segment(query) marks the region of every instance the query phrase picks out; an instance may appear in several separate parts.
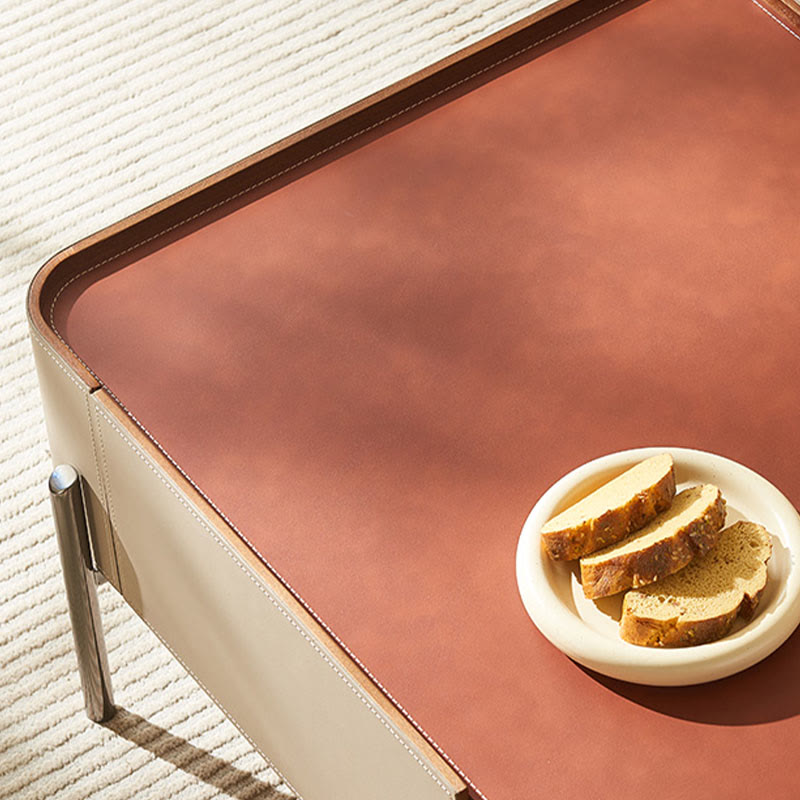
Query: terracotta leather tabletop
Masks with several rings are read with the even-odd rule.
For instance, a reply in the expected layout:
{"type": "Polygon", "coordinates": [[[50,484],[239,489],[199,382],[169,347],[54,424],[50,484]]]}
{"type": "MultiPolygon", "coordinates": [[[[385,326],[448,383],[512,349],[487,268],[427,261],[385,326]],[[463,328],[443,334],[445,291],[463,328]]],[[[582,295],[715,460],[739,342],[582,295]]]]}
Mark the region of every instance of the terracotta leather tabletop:
{"type": "Polygon", "coordinates": [[[543,639],[524,612],[515,584],[514,559],[519,531],[533,503],[556,478],[590,458],[629,447],[666,444],[711,450],[749,465],[800,503],[800,350],[797,327],[800,286],[800,41],[749,0],[653,0],[623,4],[537,47],[406,120],[401,119],[273,186],[252,202],[121,267],[113,262],[81,278],[59,297],[54,323],[71,346],[456,765],[487,799],[796,797],[800,791],[800,640],[797,633],[769,659],[735,677],[697,688],[648,688],[605,679],[577,666],[543,639]]]}

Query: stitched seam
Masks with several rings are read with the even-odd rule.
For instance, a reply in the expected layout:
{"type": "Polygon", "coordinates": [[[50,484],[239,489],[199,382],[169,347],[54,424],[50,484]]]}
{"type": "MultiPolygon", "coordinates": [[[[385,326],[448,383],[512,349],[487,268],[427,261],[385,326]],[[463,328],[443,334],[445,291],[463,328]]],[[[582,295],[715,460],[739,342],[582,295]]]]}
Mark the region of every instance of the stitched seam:
{"type": "Polygon", "coordinates": [[[111,528],[112,541],[115,555],[115,564],[117,571],[117,577],[121,591],[123,592],[122,577],[118,562],[116,558],[116,544],[114,540],[115,532],[118,528],[114,507],[112,493],[112,489],[104,438],[102,432],[102,428],[98,423],[97,430],[97,435],[100,446],[100,450],[102,462],[102,467],[105,480],[105,498],[108,510],[111,528]]]}
{"type": "MultiPolygon", "coordinates": [[[[293,595],[316,621],[396,706],[464,781],[484,800],[485,796],[420,725],[416,722],[411,714],[403,707],[350,649],[256,549],[246,536],[229,520],[176,463],[136,418],[135,418],[115,396],[114,398],[160,451],[181,474],[248,545],[258,557],[293,595]]],[[[110,416],[98,408],[98,412],[120,436],[128,446],[178,499],[212,537],[300,633],[304,638],[403,746],[440,787],[449,794],[450,790],[410,748],[364,698],[360,692],[283,608],[243,567],[237,557],[176,491],[129,441],[110,416]]],[[[162,638],[164,644],[198,683],[220,707],[265,760],[274,768],[272,763],[261,750],[240,727],[225,708],[162,638]]],[[[85,385],[72,375],[32,330],[32,339],[78,389],[89,399],[85,385]]],[[[108,488],[106,494],[112,526],[117,527],[110,489],[110,480],[102,428],[98,424],[97,435],[101,445],[104,471],[108,488]]],[[[291,784],[279,770],[274,769],[291,788],[291,784]]],[[[118,578],[122,592],[122,576],[118,569],[118,578]]]]}
{"type": "MultiPolygon", "coordinates": [[[[97,437],[100,443],[105,481],[103,484],[104,498],[105,503],[108,507],[109,515],[109,519],[106,524],[111,544],[117,581],[120,591],[122,591],[122,582],[117,553],[116,532],[115,534],[116,527],[111,490],[110,477],[108,467],[108,460],[106,454],[105,444],[99,423],[97,426],[97,437]]],[[[97,416],[90,413],[90,420],[93,432],[97,416]]],[[[90,405],[90,394],[86,393],[87,405],[90,405]]]]}
{"type": "Polygon", "coordinates": [[[268,561],[249,539],[232,521],[202,490],[174,460],[153,436],[123,404],[109,390],[109,393],[167,460],[230,527],[250,548],[253,553],[272,573],[312,617],[399,710],[448,764],[482,799],[487,800],[480,790],[435,740],[416,720],[412,714],[404,707],[350,648],[329,626],[297,591],[290,585],[277,568],[268,561]]]}
{"type": "Polygon", "coordinates": [[[91,444],[95,470],[95,475],[98,485],[103,493],[104,499],[106,494],[105,486],[101,478],[98,462],[98,454],[93,421],[89,399],[89,392],[84,392],[84,397],[90,434],[91,444]]]}
{"type": "Polygon", "coordinates": [[[190,514],[207,534],[214,540],[239,568],[323,660],[337,675],[370,712],[394,737],[438,786],[449,795],[450,789],[397,732],[388,720],[377,710],[363,693],[269,591],[246,567],[219,535],[204,521],[200,515],[178,491],[167,480],[145,454],[131,442],[125,433],[105,411],[97,407],[98,415],[103,418],[129,448],[173,495],[190,514]]]}
{"type": "Polygon", "coordinates": [[[300,793],[245,731],[204,683],[174,650],[155,628],[151,626],[149,622],[142,617],[138,615],[137,616],[158,639],[162,644],[180,664],[217,706],[222,710],[226,717],[264,760],[267,764],[291,790],[297,796],[298,800],[304,800],[300,793]]]}
{"type": "Polygon", "coordinates": [[[248,546],[254,554],[272,573],[313,618],[400,711],[458,775],[484,800],[487,800],[480,790],[442,748],[433,737],[428,734],[412,715],[393,695],[350,648],[328,625],[298,592],[293,588],[276,567],[269,562],[250,540],[177,463],[153,436],[110,390],[105,389],[166,459],[226,523],[248,546]]]}
{"type": "Polygon", "coordinates": [[[58,360],[49,347],[35,330],[31,327],[31,338],[56,365],[66,376],[69,380],[79,388],[83,392],[89,388],[84,384],[63,364],[58,360]]]}
{"type": "Polygon", "coordinates": [[[63,292],[74,282],[85,275],[118,258],[224,205],[261,186],[273,181],[287,173],[368,132],[418,107],[516,57],[544,43],[626,1],[627,0],[613,0],[615,1],[582,18],[553,32],[478,70],[465,77],[451,83],[439,90],[335,142],[279,171],[253,184],[162,230],[84,270],[71,278],[59,288],[51,303],[49,314],[49,324],[63,344],[71,350],[55,325],[54,318],[56,305],[63,292]]]}
{"type": "MultiPolygon", "coordinates": [[[[95,473],[98,485],[103,493],[103,506],[110,505],[109,493],[101,475],[99,465],[98,451],[94,429],[94,422],[91,411],[90,398],[90,393],[87,386],[82,382],[70,371],[69,367],[63,364],[52,351],[49,345],[41,339],[40,335],[32,327],[31,332],[32,340],[53,362],[79,390],[84,398],[87,411],[87,419],[90,433],[92,450],[95,463],[95,473]]],[[[114,565],[119,581],[119,572],[116,551],[116,543],[114,537],[113,530],[107,530],[110,538],[114,556],[114,565]]],[[[107,529],[108,525],[104,521],[100,523],[107,529]]],[[[98,427],[98,437],[101,435],[98,427]]],[[[111,522],[113,526],[113,516],[111,522]]]]}
{"type": "Polygon", "coordinates": [[[755,0],[751,0],[755,5],[776,22],[790,34],[800,41],[800,35],[792,29],[765,7],[755,0]]]}
{"type": "MultiPolygon", "coordinates": [[[[59,289],[51,304],[49,318],[51,328],[62,343],[78,360],[143,432],[169,462],[192,486],[242,539],[321,626],[395,705],[463,780],[484,800],[485,796],[403,706],[397,701],[343,642],[298,594],[273,566],[264,558],[249,540],[211,500],[171,457],[143,425],[68,344],[55,325],[54,318],[56,303],[66,288],[81,277],[120,257],[229,202],[256,188],[266,184],[363,134],[368,132],[526,52],[619,5],[626,0],[615,0],[596,11],[472,73],[352,134],[216,203],[123,250],[74,276],[59,289]]],[[[110,419],[103,414],[112,426],[123,436],[110,419]]]]}
{"type": "MultiPolygon", "coordinates": [[[[103,503],[105,504],[107,493],[105,485],[102,480],[99,467],[98,454],[94,429],[94,425],[89,398],[89,391],[83,393],[84,403],[86,410],[94,465],[95,477],[99,488],[103,495],[103,503]]],[[[92,568],[97,569],[97,560],[96,549],[92,541],[91,530],[89,536],[92,554],[93,563],[92,568]]],[[[88,499],[84,498],[84,499],[88,506],[88,499]]]]}

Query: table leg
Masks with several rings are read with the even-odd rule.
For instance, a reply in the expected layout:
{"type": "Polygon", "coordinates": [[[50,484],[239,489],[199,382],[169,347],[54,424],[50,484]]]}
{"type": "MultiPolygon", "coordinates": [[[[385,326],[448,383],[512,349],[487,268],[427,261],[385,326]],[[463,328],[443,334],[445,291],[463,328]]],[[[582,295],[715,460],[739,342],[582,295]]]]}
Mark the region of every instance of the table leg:
{"type": "Polygon", "coordinates": [[[78,664],[87,715],[92,721],[101,722],[109,720],[115,713],[106,651],[99,609],[80,479],[78,472],[71,465],[60,465],[51,473],[49,487],[78,664]]]}

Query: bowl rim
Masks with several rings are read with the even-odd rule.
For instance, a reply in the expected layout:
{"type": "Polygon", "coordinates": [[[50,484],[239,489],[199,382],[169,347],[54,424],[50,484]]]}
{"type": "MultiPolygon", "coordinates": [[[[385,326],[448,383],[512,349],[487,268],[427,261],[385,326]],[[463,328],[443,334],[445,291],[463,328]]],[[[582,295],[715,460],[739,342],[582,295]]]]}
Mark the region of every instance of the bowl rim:
{"type": "Polygon", "coordinates": [[[575,661],[608,677],[650,685],[687,685],[715,680],[743,670],[768,656],[788,638],[800,622],[800,571],[794,568],[800,549],[800,515],[788,499],[768,480],[748,467],[726,457],[705,451],[681,447],[663,446],[626,449],[593,459],[570,471],[549,487],[534,505],[522,528],[516,551],[516,576],[519,593],[528,615],[539,630],[550,642],[575,661]],[[677,469],[691,467],[721,478],[718,483],[747,481],[749,495],[767,504],[780,524],[776,530],[768,529],[790,551],[790,567],[784,579],[784,590],[770,614],[761,614],[740,635],[693,647],[677,648],[652,648],[630,644],[619,638],[615,640],[594,629],[560,601],[553,592],[545,568],[548,558],[541,548],[539,535],[542,525],[553,516],[563,499],[603,472],[622,471],[642,460],[666,452],[672,455],[677,469]]]}

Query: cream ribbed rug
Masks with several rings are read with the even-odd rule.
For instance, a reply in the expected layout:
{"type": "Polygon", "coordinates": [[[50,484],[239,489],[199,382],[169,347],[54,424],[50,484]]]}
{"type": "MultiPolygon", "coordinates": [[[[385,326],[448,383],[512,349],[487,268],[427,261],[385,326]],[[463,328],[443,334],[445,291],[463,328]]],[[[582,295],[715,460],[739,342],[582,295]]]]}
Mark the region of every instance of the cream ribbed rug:
{"type": "Polygon", "coordinates": [[[84,714],[46,488],[50,464],[24,309],[26,289],[40,263],[68,244],[410,73],[549,2],[473,0],[295,0],[169,0],[0,0],[0,278],[2,491],[0,537],[0,797],[57,800],[142,798],[185,800],[214,797],[251,798],[293,797],[291,792],[108,585],[101,588],[100,598],[119,714],[107,727],[90,724],[84,714]]]}

